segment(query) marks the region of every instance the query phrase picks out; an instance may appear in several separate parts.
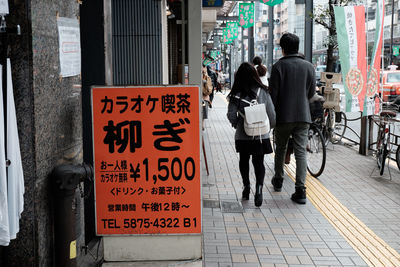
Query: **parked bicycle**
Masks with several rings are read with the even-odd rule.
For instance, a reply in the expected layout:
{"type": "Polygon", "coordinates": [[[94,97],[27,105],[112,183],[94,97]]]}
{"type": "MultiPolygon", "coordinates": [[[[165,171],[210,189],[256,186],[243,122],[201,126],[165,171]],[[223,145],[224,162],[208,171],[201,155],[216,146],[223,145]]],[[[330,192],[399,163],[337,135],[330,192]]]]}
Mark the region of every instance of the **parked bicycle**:
{"type": "MultiPolygon", "coordinates": [[[[392,138],[392,134],[395,130],[395,126],[396,122],[400,122],[400,120],[396,119],[396,112],[399,108],[399,106],[395,104],[384,102],[382,100],[379,96],[377,96],[385,109],[382,110],[379,115],[373,115],[372,119],[378,127],[378,132],[376,144],[376,150],[375,154],[380,175],[383,175],[386,160],[390,158],[390,154],[392,153],[393,145],[391,142],[392,138]]],[[[399,145],[395,154],[395,158],[397,165],[400,170],[400,147],[399,145]]]]}
{"type": "Polygon", "coordinates": [[[344,136],[347,126],[347,118],[344,112],[336,112],[335,107],[325,108],[323,106],[324,99],[319,100],[310,104],[310,108],[313,122],[314,122],[321,132],[323,136],[325,141],[324,145],[327,146],[329,142],[336,144],[340,142],[344,136]]]}
{"type": "Polygon", "coordinates": [[[307,167],[308,171],[312,176],[316,178],[320,176],[323,172],[325,167],[326,161],[326,153],[325,140],[320,130],[318,125],[316,123],[312,123],[309,130],[308,134],[307,151],[307,167]]]}
{"type": "MultiPolygon", "coordinates": [[[[320,176],[323,172],[325,167],[326,161],[326,152],[325,141],[323,136],[317,124],[312,123],[308,132],[306,149],[307,153],[307,169],[310,174],[311,175],[316,178],[320,176]]],[[[275,152],[275,130],[272,134],[273,147],[275,152]]],[[[288,158],[293,153],[293,149],[289,147],[287,148],[288,158]]],[[[290,139],[288,145],[290,147],[290,139]]]]}
{"type": "Polygon", "coordinates": [[[340,90],[334,86],[341,80],[341,75],[336,73],[324,72],[321,75],[321,85],[318,89],[324,98],[323,102],[321,106],[320,116],[314,119],[314,120],[319,127],[324,137],[325,141],[325,145],[326,147],[330,141],[333,145],[339,143],[342,139],[346,130],[347,126],[347,118],[344,112],[340,112],[340,90]]]}
{"type": "Polygon", "coordinates": [[[347,125],[347,118],[344,112],[336,112],[334,108],[327,108],[325,109],[324,110],[324,117],[321,125],[322,131],[325,141],[325,145],[326,147],[330,141],[332,144],[336,144],[340,142],[341,142],[342,139],[345,133],[347,125]]]}

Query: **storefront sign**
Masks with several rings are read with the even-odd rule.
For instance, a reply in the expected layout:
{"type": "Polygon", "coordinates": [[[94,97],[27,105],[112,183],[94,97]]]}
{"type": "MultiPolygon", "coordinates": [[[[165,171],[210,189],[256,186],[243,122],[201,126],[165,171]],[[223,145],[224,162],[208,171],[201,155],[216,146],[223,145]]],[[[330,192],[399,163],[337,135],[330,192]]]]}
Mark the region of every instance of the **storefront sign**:
{"type": "Polygon", "coordinates": [[[200,154],[199,87],[191,86],[169,86],[143,87],[97,87],[92,89],[93,136],[94,150],[95,190],[97,235],[126,234],[160,234],[201,233],[200,154]]]}
{"type": "Polygon", "coordinates": [[[223,0],[203,0],[202,3],[203,3],[202,6],[205,7],[222,7],[224,3],[223,4],[223,0]]]}

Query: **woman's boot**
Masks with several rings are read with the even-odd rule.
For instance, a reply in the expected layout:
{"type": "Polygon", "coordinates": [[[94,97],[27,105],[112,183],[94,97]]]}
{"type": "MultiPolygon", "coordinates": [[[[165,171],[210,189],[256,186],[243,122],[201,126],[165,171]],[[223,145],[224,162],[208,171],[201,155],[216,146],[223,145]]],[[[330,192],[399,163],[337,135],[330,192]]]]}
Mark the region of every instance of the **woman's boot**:
{"type": "Polygon", "coordinates": [[[262,190],[263,185],[256,185],[255,201],[255,205],[256,207],[260,207],[261,206],[263,201],[262,190]]]}
{"type": "Polygon", "coordinates": [[[247,200],[249,200],[250,189],[250,185],[246,185],[246,187],[245,185],[242,193],[242,199],[247,200]]]}

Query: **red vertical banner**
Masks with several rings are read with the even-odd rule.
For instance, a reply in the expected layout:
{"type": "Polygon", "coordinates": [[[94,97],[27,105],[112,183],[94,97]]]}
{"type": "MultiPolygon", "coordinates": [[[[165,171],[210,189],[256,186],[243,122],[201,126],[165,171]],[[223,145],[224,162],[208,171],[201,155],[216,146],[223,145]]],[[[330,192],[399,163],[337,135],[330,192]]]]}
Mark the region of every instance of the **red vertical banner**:
{"type": "Polygon", "coordinates": [[[365,25],[365,10],[363,6],[344,6],[346,7],[334,6],[336,22],[337,37],[339,48],[339,52],[346,99],[345,106],[345,110],[348,112],[357,112],[363,110],[366,93],[366,80],[367,76],[366,59],[366,48],[365,25]]]}
{"type": "Polygon", "coordinates": [[[366,93],[367,77],[367,71],[366,50],[366,46],[365,23],[365,8],[362,6],[356,6],[354,7],[356,27],[357,42],[358,48],[357,62],[358,67],[361,72],[362,78],[364,82],[363,83],[361,92],[358,95],[359,107],[360,105],[359,111],[363,111],[366,93]]]}
{"type": "Polygon", "coordinates": [[[383,35],[384,27],[385,9],[385,5],[384,0],[378,0],[376,5],[375,20],[376,21],[375,30],[374,44],[371,57],[371,62],[369,67],[368,76],[367,91],[367,95],[369,98],[367,104],[367,108],[364,108],[363,116],[364,115],[378,114],[380,109],[379,99],[374,97],[379,91],[380,82],[381,78],[380,76],[382,60],[381,56],[382,52],[383,35]]]}
{"type": "Polygon", "coordinates": [[[200,111],[199,86],[170,86],[148,87],[104,87],[92,88],[92,106],[95,182],[96,224],[97,235],[128,234],[168,234],[201,233],[200,146],[200,111]]]}

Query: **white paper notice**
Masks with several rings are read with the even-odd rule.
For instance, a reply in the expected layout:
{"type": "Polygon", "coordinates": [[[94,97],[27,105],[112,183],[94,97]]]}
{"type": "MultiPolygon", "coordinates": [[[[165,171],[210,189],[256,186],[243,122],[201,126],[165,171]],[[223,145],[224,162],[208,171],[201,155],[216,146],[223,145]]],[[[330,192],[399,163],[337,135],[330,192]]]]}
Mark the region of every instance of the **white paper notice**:
{"type": "Polygon", "coordinates": [[[9,14],[9,11],[8,0],[0,0],[0,14],[9,14]]]}
{"type": "Polygon", "coordinates": [[[80,34],[79,23],[77,19],[64,18],[60,17],[57,20],[59,36],[59,47],[60,69],[60,75],[63,77],[68,77],[78,75],[81,73],[81,57],[80,38],[80,34]]]}

